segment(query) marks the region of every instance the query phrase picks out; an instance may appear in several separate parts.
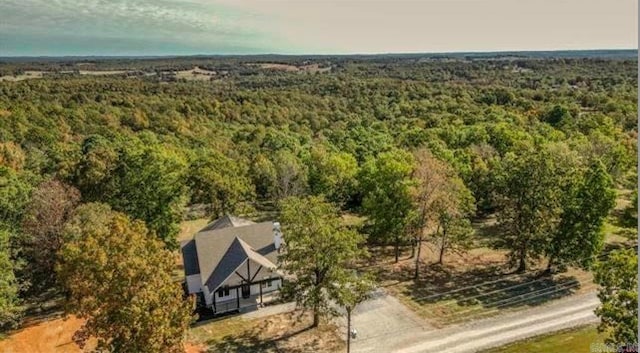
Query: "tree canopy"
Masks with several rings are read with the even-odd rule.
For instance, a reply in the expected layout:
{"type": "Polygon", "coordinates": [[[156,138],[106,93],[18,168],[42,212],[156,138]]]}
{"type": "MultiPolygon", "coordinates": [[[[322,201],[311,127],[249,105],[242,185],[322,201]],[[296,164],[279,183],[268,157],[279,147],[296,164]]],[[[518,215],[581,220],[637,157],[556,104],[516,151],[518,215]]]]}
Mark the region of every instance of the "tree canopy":
{"type": "Polygon", "coordinates": [[[594,282],[601,286],[597,294],[602,304],[596,309],[596,313],[600,318],[599,330],[608,333],[607,342],[619,345],[628,345],[636,343],[638,339],[638,294],[637,290],[638,284],[638,278],[637,274],[638,262],[634,249],[628,249],[612,252],[605,261],[599,262],[595,267],[594,282]]]}
{"type": "Polygon", "coordinates": [[[364,240],[360,234],[343,226],[337,209],[321,197],[311,196],[303,198],[291,197],[283,200],[281,218],[286,241],[286,249],[279,259],[280,267],[293,278],[285,282],[285,296],[293,297],[299,306],[313,311],[313,327],[317,326],[321,317],[337,315],[334,301],[343,299],[350,302],[342,293],[351,283],[358,284],[357,279],[348,267],[367,253],[361,246],[364,240]]]}
{"type": "Polygon", "coordinates": [[[180,285],[172,280],[171,275],[174,264],[173,258],[160,241],[149,235],[143,222],[130,220],[124,214],[111,211],[106,207],[87,205],[77,212],[78,219],[71,220],[71,231],[78,232],[62,248],[57,272],[68,294],[67,311],[87,320],[81,331],[84,338],[92,336],[97,338],[99,348],[115,352],[184,352],[183,342],[186,330],[191,321],[192,304],[185,298],[180,285]],[[86,223],[82,222],[88,215],[93,221],[86,223]]]}

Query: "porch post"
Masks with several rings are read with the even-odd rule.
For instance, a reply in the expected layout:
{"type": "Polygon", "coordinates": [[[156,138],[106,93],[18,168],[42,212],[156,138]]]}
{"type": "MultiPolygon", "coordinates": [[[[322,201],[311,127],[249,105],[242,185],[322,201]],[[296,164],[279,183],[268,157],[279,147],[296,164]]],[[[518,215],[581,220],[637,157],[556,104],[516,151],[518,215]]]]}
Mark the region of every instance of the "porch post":
{"type": "Polygon", "coordinates": [[[237,304],[237,308],[240,309],[240,300],[239,291],[239,287],[236,287],[236,294],[237,304]]]}
{"type": "Polygon", "coordinates": [[[259,283],[259,287],[260,299],[260,303],[262,307],[263,302],[263,298],[262,294],[263,295],[262,287],[262,283],[263,282],[259,283]]]}
{"type": "Polygon", "coordinates": [[[213,297],[213,307],[214,315],[217,311],[216,304],[216,292],[214,292],[213,297]]]}

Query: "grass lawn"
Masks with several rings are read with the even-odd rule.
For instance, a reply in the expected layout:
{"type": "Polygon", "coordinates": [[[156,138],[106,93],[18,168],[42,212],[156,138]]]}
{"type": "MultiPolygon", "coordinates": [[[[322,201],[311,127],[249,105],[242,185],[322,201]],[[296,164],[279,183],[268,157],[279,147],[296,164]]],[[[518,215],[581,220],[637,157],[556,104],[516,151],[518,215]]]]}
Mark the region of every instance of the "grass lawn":
{"type": "MultiPolygon", "coordinates": [[[[596,290],[590,272],[575,268],[550,276],[541,276],[541,272],[546,266],[546,258],[531,264],[528,272],[524,274],[513,274],[507,263],[506,252],[492,248],[492,243],[501,236],[496,218],[491,216],[472,222],[476,233],[472,250],[459,254],[451,253],[445,254],[444,264],[437,264],[438,253],[428,242],[422,245],[420,278],[414,280],[415,261],[409,248],[404,248],[399,263],[393,263],[393,247],[371,247],[372,258],[360,269],[373,273],[380,285],[419,315],[434,325],[440,327],[495,315],[505,312],[543,304],[551,300],[596,290]]],[[[631,228],[625,213],[630,204],[630,191],[619,190],[616,207],[607,218],[604,229],[605,243],[604,254],[615,248],[633,245],[634,241],[625,236],[629,232],[634,232],[636,228],[631,228]]]]}
{"type": "Polygon", "coordinates": [[[180,232],[178,233],[177,240],[180,241],[191,239],[197,232],[206,226],[209,222],[209,218],[200,218],[198,219],[190,220],[181,222],[180,227],[180,232]]]}
{"type": "Polygon", "coordinates": [[[505,265],[504,254],[487,248],[474,249],[466,254],[445,257],[444,265],[434,264],[435,255],[426,245],[423,249],[423,261],[418,282],[413,280],[415,261],[409,258],[410,252],[406,252],[399,264],[393,264],[367,269],[375,274],[382,286],[404,304],[435,326],[440,327],[486,317],[543,304],[551,300],[594,289],[591,273],[577,269],[570,269],[566,272],[548,276],[540,276],[540,272],[534,269],[524,274],[512,274],[505,265]]]}
{"type": "Polygon", "coordinates": [[[597,331],[595,326],[590,325],[576,329],[541,336],[518,342],[505,346],[492,349],[483,353],[537,353],[541,352],[550,353],[572,353],[591,352],[590,347],[592,343],[602,343],[605,337],[597,331]]]}
{"type": "Polygon", "coordinates": [[[415,261],[411,256],[410,248],[403,249],[399,264],[393,263],[393,247],[375,247],[371,249],[372,255],[370,261],[362,269],[373,273],[380,285],[423,318],[435,326],[440,327],[486,317],[543,304],[551,300],[593,290],[592,276],[589,272],[573,268],[552,276],[541,276],[541,271],[547,265],[544,259],[530,267],[529,271],[523,274],[513,274],[507,263],[506,251],[490,248],[491,240],[500,235],[494,217],[474,222],[476,237],[474,248],[464,253],[446,253],[443,264],[437,264],[438,252],[428,242],[422,245],[420,277],[417,281],[413,278],[415,261]]]}
{"type": "Polygon", "coordinates": [[[274,352],[282,353],[305,352],[335,352],[343,350],[345,343],[338,335],[336,326],[332,324],[321,324],[318,328],[310,329],[309,326],[312,320],[310,315],[301,313],[296,311],[273,315],[265,317],[248,319],[240,317],[233,317],[225,318],[199,325],[189,330],[188,341],[194,346],[200,347],[201,352],[274,352]]]}

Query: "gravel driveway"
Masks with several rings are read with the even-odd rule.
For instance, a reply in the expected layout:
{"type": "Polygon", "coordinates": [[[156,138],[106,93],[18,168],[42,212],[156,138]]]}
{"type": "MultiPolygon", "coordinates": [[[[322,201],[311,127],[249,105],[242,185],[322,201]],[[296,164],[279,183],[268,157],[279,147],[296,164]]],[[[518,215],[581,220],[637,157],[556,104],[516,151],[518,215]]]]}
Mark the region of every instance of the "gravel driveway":
{"type": "MultiPolygon", "coordinates": [[[[352,327],[357,330],[357,338],[352,341],[351,353],[391,352],[409,337],[414,337],[432,329],[427,323],[402,304],[394,297],[385,293],[383,289],[377,289],[372,298],[365,302],[358,305],[352,314],[352,327]]],[[[346,335],[346,318],[341,317],[337,319],[341,331],[346,335]]]]}

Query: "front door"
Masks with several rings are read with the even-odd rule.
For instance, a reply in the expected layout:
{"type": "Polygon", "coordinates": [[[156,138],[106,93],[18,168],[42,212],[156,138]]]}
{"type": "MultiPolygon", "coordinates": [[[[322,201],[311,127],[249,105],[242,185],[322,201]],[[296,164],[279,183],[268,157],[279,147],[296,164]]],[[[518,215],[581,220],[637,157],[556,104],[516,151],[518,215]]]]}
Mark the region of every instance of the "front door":
{"type": "Polygon", "coordinates": [[[242,284],[241,291],[242,289],[242,298],[245,299],[249,298],[250,296],[250,284],[242,284]]]}

